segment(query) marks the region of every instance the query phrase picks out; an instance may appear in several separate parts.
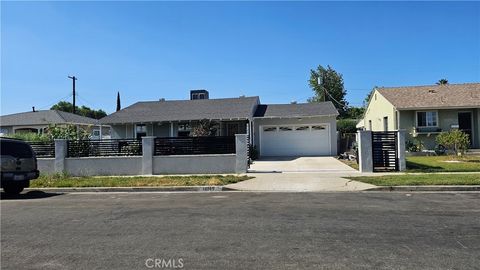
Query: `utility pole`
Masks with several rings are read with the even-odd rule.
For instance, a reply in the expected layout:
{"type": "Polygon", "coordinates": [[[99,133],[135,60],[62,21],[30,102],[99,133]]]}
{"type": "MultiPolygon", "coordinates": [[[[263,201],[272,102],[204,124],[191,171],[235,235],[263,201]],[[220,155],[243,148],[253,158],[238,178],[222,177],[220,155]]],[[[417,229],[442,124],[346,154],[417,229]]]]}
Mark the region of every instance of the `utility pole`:
{"type": "Polygon", "coordinates": [[[74,76],[68,76],[69,79],[72,79],[73,85],[73,109],[72,113],[76,114],[75,113],[76,109],[75,106],[76,108],[76,102],[75,102],[76,97],[75,88],[75,81],[78,79],[74,76]]]}
{"type": "Polygon", "coordinates": [[[323,91],[324,93],[323,100],[325,103],[327,94],[327,90],[326,88],[322,86],[323,78],[322,79],[322,74],[319,73],[319,77],[317,78],[317,82],[320,88],[321,87],[322,87],[324,91],[323,91]]]}

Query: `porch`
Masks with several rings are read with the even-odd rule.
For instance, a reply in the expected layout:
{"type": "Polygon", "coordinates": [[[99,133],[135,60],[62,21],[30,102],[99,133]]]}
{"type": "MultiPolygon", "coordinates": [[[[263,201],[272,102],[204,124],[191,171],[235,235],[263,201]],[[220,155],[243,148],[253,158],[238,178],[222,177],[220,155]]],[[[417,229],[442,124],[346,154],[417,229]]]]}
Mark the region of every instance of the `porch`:
{"type": "MultiPolygon", "coordinates": [[[[145,136],[164,137],[189,137],[193,135],[193,131],[196,126],[199,125],[200,120],[193,120],[189,121],[177,121],[159,122],[137,123],[116,124],[111,126],[112,139],[140,138],[145,136]]],[[[233,136],[236,134],[249,134],[249,120],[211,120],[211,128],[212,136],[233,136]]]]}

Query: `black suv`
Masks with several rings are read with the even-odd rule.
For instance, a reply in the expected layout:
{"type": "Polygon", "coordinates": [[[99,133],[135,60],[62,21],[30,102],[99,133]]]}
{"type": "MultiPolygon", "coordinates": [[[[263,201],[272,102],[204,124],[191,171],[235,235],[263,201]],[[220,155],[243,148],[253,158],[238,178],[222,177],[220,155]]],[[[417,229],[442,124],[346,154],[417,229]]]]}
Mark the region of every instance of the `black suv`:
{"type": "Polygon", "coordinates": [[[31,179],[35,179],[39,177],[39,172],[37,168],[37,161],[35,153],[29,144],[20,140],[0,138],[1,168],[1,178],[0,185],[7,194],[19,194],[25,187],[29,187],[29,182],[31,179]]]}

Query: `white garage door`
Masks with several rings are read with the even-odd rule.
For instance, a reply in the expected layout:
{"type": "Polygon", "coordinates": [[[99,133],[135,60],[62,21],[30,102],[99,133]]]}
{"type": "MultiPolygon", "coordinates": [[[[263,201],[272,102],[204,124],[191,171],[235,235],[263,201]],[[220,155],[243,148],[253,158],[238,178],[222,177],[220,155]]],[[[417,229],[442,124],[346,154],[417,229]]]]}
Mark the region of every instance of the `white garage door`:
{"type": "Polygon", "coordinates": [[[263,156],[303,156],[326,155],[331,155],[330,138],[330,128],[328,124],[313,124],[309,125],[296,125],[260,126],[260,154],[263,156]]]}

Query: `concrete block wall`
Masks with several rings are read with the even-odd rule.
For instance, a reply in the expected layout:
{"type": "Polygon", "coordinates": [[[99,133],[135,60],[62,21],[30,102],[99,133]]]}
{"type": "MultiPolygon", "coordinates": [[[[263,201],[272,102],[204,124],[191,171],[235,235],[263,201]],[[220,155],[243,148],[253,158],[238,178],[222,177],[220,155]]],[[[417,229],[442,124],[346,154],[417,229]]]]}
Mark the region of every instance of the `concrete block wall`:
{"type": "Polygon", "coordinates": [[[67,140],[55,140],[55,158],[38,158],[38,166],[41,173],[67,173],[74,176],[117,175],[143,175],[166,174],[209,174],[246,173],[248,164],[248,155],[247,134],[236,134],[236,154],[194,155],[186,155],[154,156],[154,143],[155,137],[142,137],[142,156],[110,157],[85,157],[73,158],[67,157],[67,140]]]}

